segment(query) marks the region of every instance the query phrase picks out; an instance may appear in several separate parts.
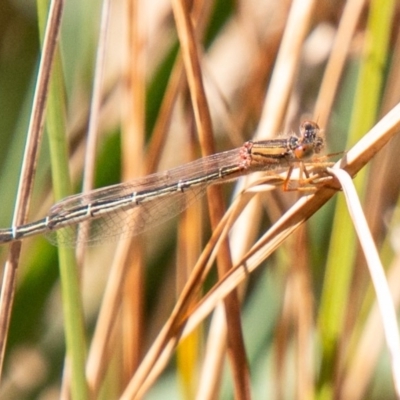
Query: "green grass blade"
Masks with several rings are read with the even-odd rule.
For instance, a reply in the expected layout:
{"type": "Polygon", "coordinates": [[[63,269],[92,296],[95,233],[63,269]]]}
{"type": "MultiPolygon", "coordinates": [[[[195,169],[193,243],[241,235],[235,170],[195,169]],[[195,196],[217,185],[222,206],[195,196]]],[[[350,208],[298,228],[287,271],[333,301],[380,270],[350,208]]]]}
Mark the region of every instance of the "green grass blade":
{"type": "MultiPolygon", "coordinates": [[[[332,232],[323,291],[319,313],[319,326],[323,353],[320,380],[320,398],[331,398],[334,375],[340,332],[343,332],[343,326],[351,281],[353,273],[357,242],[344,199],[340,197],[337,203],[332,232]]],[[[378,114],[385,69],[387,61],[389,37],[392,25],[395,1],[373,1],[371,4],[364,50],[364,55],[360,68],[353,111],[350,126],[350,135],[348,139],[348,146],[354,144],[366,132],[371,128],[378,114]]],[[[367,170],[365,169],[358,174],[355,182],[358,192],[363,194],[367,181],[367,170]]]]}
{"type": "MultiPolygon", "coordinates": [[[[59,263],[66,339],[67,357],[71,373],[71,391],[73,399],[88,399],[88,388],[85,375],[86,347],[82,301],[80,291],[78,271],[73,250],[59,247],[59,263]]],[[[47,110],[47,129],[49,141],[50,154],[54,193],[55,199],[60,199],[72,193],[68,169],[68,146],[66,138],[65,95],[60,53],[57,52],[54,62],[50,86],[47,110]]],[[[47,14],[48,4],[47,0],[38,1],[39,26],[43,33],[47,14]]]]}

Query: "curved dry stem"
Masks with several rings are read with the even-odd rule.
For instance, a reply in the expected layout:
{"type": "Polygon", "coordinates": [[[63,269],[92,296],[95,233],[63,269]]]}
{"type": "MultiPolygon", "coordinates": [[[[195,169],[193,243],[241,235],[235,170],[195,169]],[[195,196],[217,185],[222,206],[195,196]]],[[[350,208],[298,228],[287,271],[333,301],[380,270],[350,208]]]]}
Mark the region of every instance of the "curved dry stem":
{"type": "MultiPolygon", "coordinates": [[[[145,375],[140,374],[142,378],[136,375],[131,382],[125,394],[128,398],[138,393],[143,393],[163,368],[172,353],[175,345],[180,337],[184,337],[192,331],[204,318],[208,316],[223,299],[241,283],[290,235],[332,197],[337,191],[333,189],[323,187],[314,194],[302,198],[272,226],[226,276],[203,297],[191,311],[187,319],[182,320],[176,319],[180,323],[174,326],[173,321],[170,326],[160,334],[159,339],[163,337],[162,343],[156,341],[148,354],[154,351],[152,359],[147,366],[145,375]],[[154,362],[155,369],[151,366],[154,362]]],[[[354,174],[360,170],[390,139],[400,128],[400,104],[389,113],[358,143],[335,165],[338,167],[343,166],[344,169],[349,170],[354,174]]],[[[182,303],[178,302],[176,307],[177,315],[182,315],[182,303]]],[[[189,292],[194,287],[189,287],[189,292]]]]}
{"type": "Polygon", "coordinates": [[[347,206],[363,250],[375,290],[377,300],[380,310],[386,341],[391,359],[392,373],[396,391],[398,397],[400,397],[400,343],[399,339],[400,335],[397,323],[396,311],[393,303],[383,267],[359,200],[358,195],[350,175],[344,170],[333,168],[328,170],[339,180],[347,202],[347,206]]]}

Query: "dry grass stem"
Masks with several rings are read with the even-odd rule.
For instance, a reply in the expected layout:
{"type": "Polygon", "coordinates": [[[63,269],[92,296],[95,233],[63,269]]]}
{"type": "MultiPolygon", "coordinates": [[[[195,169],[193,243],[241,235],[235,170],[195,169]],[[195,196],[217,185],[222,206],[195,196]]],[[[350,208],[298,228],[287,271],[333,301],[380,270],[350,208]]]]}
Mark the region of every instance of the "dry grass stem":
{"type": "Polygon", "coordinates": [[[326,126],[330,115],[332,111],[333,102],[339,85],[340,78],[342,77],[350,46],[362,11],[365,4],[365,0],[351,0],[346,3],[340,23],[338,27],[335,39],[329,59],[325,70],[324,75],[319,92],[319,96],[316,102],[314,114],[318,118],[318,123],[322,126],[326,126]]]}
{"type": "MultiPolygon", "coordinates": [[[[1,221],[0,238],[10,234],[7,228],[48,216],[52,187],[56,197],[64,199],[70,166],[74,192],[84,191],[130,180],[135,184],[136,217],[146,231],[133,239],[78,248],[82,262],[82,280],[74,272],[75,256],[48,246],[36,236],[13,244],[0,250],[5,266],[0,304],[0,363],[4,363],[0,398],[44,398],[52,390],[57,397],[124,399],[155,398],[215,399],[220,398],[400,398],[400,350],[396,311],[400,303],[397,222],[399,205],[400,86],[398,12],[391,2],[344,0],[338,2],[250,0],[236,2],[168,0],[116,2],[103,1],[102,6],[81,2],[63,16],[60,57],[56,54],[54,86],[51,71],[64,2],[52,0],[42,53],[37,50],[36,21],[24,4],[5,11],[4,26],[0,30],[1,50],[0,80],[6,84],[0,94],[3,139],[0,148],[0,187],[1,221]],[[304,118],[316,120],[324,137],[324,150],[295,168],[286,188],[288,171],[261,171],[222,185],[209,185],[195,178],[172,186],[171,177],[182,170],[187,177],[198,163],[170,173],[171,169],[203,156],[235,148],[250,140],[266,140],[294,133],[304,118]],[[47,115],[48,131],[62,132],[40,145],[50,76],[51,80],[47,115]],[[346,217],[346,206],[352,217],[365,253],[358,248],[354,230],[346,217]],[[30,83],[37,79],[31,116],[24,105],[32,102],[30,83]],[[157,190],[149,189],[151,179],[135,180],[162,171],[156,178],[157,190]],[[14,168],[21,163],[23,141],[27,141],[20,178],[14,168]],[[32,215],[27,214],[33,186],[32,215]],[[382,265],[389,265],[387,285],[382,265]],[[66,347],[69,356],[62,370],[66,347]],[[10,95],[7,82],[15,82],[10,95]],[[30,119],[27,137],[24,121],[30,119]],[[389,348],[390,366],[384,351],[389,348]],[[37,78],[36,61],[41,56],[37,78]],[[21,183],[16,197],[17,177],[21,183]],[[370,228],[369,234],[360,203],[370,228]]],[[[106,221],[131,226],[123,210],[106,221]]],[[[223,167],[212,178],[225,176],[223,167]]],[[[39,22],[46,8],[39,5],[39,22]]]]}
{"type": "Polygon", "coordinates": [[[371,277],[376,293],[377,302],[380,310],[385,336],[391,359],[392,374],[397,394],[400,398],[400,336],[397,321],[396,312],[390,290],[386,278],[384,269],[379,256],[378,252],[371,234],[356,191],[351,178],[345,171],[338,169],[330,168],[329,171],[339,180],[348,205],[349,212],[358,235],[367,263],[371,277]]]}
{"type": "MultiPolygon", "coordinates": [[[[39,151],[45,118],[46,103],[51,71],[58,41],[64,4],[63,0],[51,2],[46,30],[44,35],[42,55],[38,73],[37,80],[30,121],[28,131],[20,181],[13,219],[13,225],[20,225],[26,222],[34,180],[38,155],[39,151]]],[[[20,241],[12,244],[9,250],[7,261],[5,265],[2,286],[0,302],[0,376],[2,371],[10,318],[16,284],[16,271],[19,261],[21,246],[20,241]]]]}

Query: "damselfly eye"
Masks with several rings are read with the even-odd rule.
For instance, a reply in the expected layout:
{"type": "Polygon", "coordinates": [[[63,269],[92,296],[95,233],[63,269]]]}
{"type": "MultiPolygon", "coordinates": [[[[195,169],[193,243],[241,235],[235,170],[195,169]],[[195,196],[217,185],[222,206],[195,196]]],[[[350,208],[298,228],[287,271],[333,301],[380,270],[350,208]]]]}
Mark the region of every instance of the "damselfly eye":
{"type": "Polygon", "coordinates": [[[307,120],[302,123],[300,127],[300,132],[302,137],[306,140],[312,140],[317,136],[320,129],[317,123],[310,121],[307,120]]]}

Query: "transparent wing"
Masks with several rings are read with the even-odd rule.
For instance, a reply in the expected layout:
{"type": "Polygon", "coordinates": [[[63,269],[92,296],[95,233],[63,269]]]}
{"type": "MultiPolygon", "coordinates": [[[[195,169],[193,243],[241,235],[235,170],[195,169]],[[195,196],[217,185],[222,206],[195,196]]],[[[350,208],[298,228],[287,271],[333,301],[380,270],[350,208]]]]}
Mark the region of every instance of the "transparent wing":
{"type": "Polygon", "coordinates": [[[187,181],[197,177],[205,176],[213,171],[217,171],[221,168],[227,165],[238,165],[241,161],[240,148],[239,148],[199,159],[176,168],[163,172],[157,173],[125,183],[118,184],[94,190],[86,194],[79,194],[68,197],[54,205],[50,210],[49,214],[66,213],[77,207],[91,204],[97,201],[105,201],[120,198],[136,192],[145,192],[172,185],[180,181],[187,181]]]}
{"type": "MultiPolygon", "coordinates": [[[[51,243],[67,246],[73,246],[80,242],[84,241],[90,244],[96,244],[107,238],[118,238],[122,236],[132,236],[163,222],[181,212],[192,202],[202,195],[208,185],[234,179],[241,175],[260,170],[269,171],[285,168],[289,165],[289,161],[280,157],[276,150],[282,151],[283,144],[279,140],[273,142],[272,155],[268,155],[264,149],[264,156],[269,162],[257,160],[251,167],[246,146],[206,157],[167,171],[147,176],[129,183],[125,183],[98,189],[88,193],[68,197],[53,206],[47,218],[46,234],[51,243]]],[[[263,155],[262,149],[272,145],[268,142],[258,142],[259,152],[263,155]]]]}
{"type": "Polygon", "coordinates": [[[74,224],[66,226],[55,231],[50,231],[46,232],[46,236],[49,241],[55,245],[71,247],[82,241],[90,245],[100,244],[106,240],[117,240],[123,237],[134,236],[168,220],[179,214],[205,193],[207,185],[202,185],[185,192],[176,192],[164,197],[143,203],[128,209],[121,209],[104,215],[99,218],[86,220],[78,224],[74,224]]]}
{"type": "Polygon", "coordinates": [[[79,242],[84,241],[90,245],[100,243],[107,238],[113,238],[117,239],[123,236],[131,236],[138,234],[179,214],[204,193],[207,186],[213,182],[212,173],[216,174],[220,168],[230,164],[235,165],[240,162],[240,148],[203,158],[168,171],[147,176],[129,183],[120,184],[69,197],[54,205],[49,212],[49,216],[65,216],[68,221],[68,225],[58,229],[50,230],[45,233],[50,242],[57,245],[74,246],[79,242]],[[132,201],[129,206],[103,214],[97,218],[92,218],[88,216],[85,222],[74,218],[74,212],[93,205],[130,197],[136,193],[141,195],[141,201],[136,204],[132,201]],[[194,184],[181,190],[176,189],[179,182],[189,182],[193,179],[210,176],[210,181],[206,178],[199,184],[194,184]],[[146,199],[146,194],[150,194],[149,199],[146,199]]]}
{"type": "Polygon", "coordinates": [[[156,200],[147,202],[132,208],[114,211],[99,218],[87,220],[78,224],[68,225],[56,231],[50,231],[46,233],[47,240],[56,245],[70,247],[76,246],[77,243],[84,242],[89,246],[103,243],[106,240],[117,240],[123,237],[128,237],[136,235],[168,220],[179,214],[205,193],[206,185],[196,187],[185,192],[177,192],[156,200]]]}

